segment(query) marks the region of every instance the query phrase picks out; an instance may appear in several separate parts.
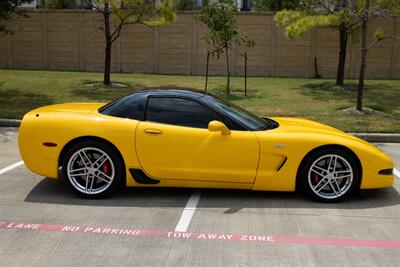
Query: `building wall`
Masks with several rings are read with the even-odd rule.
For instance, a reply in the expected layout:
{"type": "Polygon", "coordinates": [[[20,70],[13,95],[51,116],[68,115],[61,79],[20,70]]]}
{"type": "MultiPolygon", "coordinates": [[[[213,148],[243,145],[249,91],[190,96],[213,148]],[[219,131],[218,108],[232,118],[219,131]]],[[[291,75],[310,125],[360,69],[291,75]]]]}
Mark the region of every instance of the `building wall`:
{"type": "MultiPolygon", "coordinates": [[[[8,26],[15,34],[0,37],[0,68],[97,71],[102,71],[104,59],[104,37],[100,27],[102,23],[102,17],[93,11],[82,10],[50,11],[29,12],[29,17],[15,20],[8,26]]],[[[287,40],[282,29],[276,27],[271,14],[252,14],[243,12],[238,14],[238,21],[241,29],[257,42],[254,48],[233,47],[229,52],[232,75],[244,75],[244,59],[242,55],[246,50],[248,57],[248,75],[255,76],[312,77],[315,73],[314,61],[316,57],[319,72],[324,78],[335,77],[338,52],[338,32],[332,29],[317,29],[296,40],[287,40]]],[[[206,27],[195,20],[192,11],[178,14],[176,23],[153,29],[140,25],[127,26],[123,32],[120,39],[114,43],[112,67],[113,72],[141,72],[148,73],[204,75],[206,68],[207,47],[200,35],[207,31],[206,27]]],[[[367,77],[371,78],[400,79],[400,39],[389,39],[380,42],[376,48],[369,51],[367,77]]],[[[354,78],[358,76],[359,60],[359,42],[350,41],[347,58],[346,77],[354,78]]],[[[400,21],[388,20],[377,23],[372,28],[379,26],[383,28],[387,35],[400,35],[400,21]]],[[[210,75],[225,75],[225,55],[219,59],[210,58],[210,75]]]]}

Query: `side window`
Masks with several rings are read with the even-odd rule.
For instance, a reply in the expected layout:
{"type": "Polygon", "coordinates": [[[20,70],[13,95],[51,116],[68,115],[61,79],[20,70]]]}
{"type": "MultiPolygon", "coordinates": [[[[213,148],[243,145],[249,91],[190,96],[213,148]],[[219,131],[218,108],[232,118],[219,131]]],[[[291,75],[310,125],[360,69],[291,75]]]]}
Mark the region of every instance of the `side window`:
{"type": "Polygon", "coordinates": [[[147,107],[146,116],[146,120],[149,121],[182,126],[200,128],[208,128],[208,123],[213,120],[217,120],[221,121],[221,117],[217,113],[210,109],[196,102],[190,100],[177,98],[171,98],[149,97],[147,107]]]}
{"type": "Polygon", "coordinates": [[[133,119],[138,120],[143,120],[144,115],[145,103],[145,96],[143,96],[133,95],[119,105],[118,106],[118,107],[113,110],[111,115],[116,117],[133,119]]]}

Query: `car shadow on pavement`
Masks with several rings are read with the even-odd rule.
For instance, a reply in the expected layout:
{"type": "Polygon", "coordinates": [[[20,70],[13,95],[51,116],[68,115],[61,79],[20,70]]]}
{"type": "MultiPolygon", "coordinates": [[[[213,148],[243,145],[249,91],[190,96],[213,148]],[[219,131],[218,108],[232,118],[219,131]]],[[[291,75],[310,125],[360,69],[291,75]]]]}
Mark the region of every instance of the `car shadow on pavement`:
{"type": "Polygon", "coordinates": [[[181,207],[186,205],[187,200],[191,194],[191,190],[181,190],[178,188],[122,188],[116,193],[108,197],[100,199],[86,199],[73,192],[69,187],[59,180],[54,180],[49,178],[45,178],[36,185],[30,192],[25,199],[25,202],[59,204],[69,205],[92,206],[123,207],[181,207]]]}
{"type": "Polygon", "coordinates": [[[385,189],[361,190],[345,201],[338,203],[321,203],[313,201],[308,198],[300,192],[268,192],[244,190],[203,190],[202,199],[197,207],[204,208],[227,207],[225,214],[232,214],[238,212],[243,209],[250,209],[254,208],[263,209],[323,209],[349,210],[354,209],[362,210],[386,207],[395,206],[400,204],[400,193],[394,188],[389,188],[385,189]]]}
{"type": "MultiPolygon", "coordinates": [[[[258,208],[319,209],[369,209],[393,206],[400,204],[400,193],[394,188],[386,188],[388,189],[362,190],[344,202],[331,204],[314,202],[297,192],[269,192],[245,190],[241,190],[201,189],[202,195],[198,205],[199,208],[226,208],[225,214],[232,214],[237,212],[244,208],[258,208]]],[[[184,207],[189,197],[193,191],[198,189],[180,188],[124,188],[115,194],[107,198],[101,199],[84,199],[74,193],[63,183],[57,180],[47,179],[43,179],[31,190],[25,199],[26,202],[55,204],[90,206],[125,207],[184,207]]]]}

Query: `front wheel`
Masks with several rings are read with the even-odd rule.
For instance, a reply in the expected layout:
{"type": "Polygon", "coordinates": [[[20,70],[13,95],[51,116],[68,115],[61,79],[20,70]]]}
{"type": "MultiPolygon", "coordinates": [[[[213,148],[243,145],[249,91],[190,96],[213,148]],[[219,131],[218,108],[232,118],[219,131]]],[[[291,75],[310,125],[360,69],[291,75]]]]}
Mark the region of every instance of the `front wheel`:
{"type": "Polygon", "coordinates": [[[301,182],[300,184],[306,194],[317,201],[326,202],[338,202],[343,200],[351,195],[359,185],[359,171],[355,160],[352,155],[339,149],[324,149],[313,154],[305,160],[300,175],[301,182]]]}
{"type": "Polygon", "coordinates": [[[91,141],[76,144],[65,155],[62,165],[62,170],[63,176],[67,183],[74,191],[82,196],[90,198],[98,198],[103,197],[115,191],[121,183],[122,171],[123,168],[117,153],[107,145],[100,142],[91,141]]]}

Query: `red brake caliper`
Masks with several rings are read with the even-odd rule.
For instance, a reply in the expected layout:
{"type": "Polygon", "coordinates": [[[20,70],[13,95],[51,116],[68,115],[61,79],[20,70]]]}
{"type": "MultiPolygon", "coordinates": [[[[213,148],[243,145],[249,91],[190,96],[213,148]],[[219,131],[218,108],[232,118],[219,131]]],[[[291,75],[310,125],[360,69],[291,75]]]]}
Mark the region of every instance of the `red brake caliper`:
{"type": "Polygon", "coordinates": [[[107,175],[109,175],[111,171],[111,166],[109,161],[107,161],[109,160],[105,161],[101,167],[101,171],[107,175]]]}
{"type": "Polygon", "coordinates": [[[312,175],[313,184],[316,185],[320,182],[321,178],[318,174],[314,173],[313,177],[312,175]]]}

